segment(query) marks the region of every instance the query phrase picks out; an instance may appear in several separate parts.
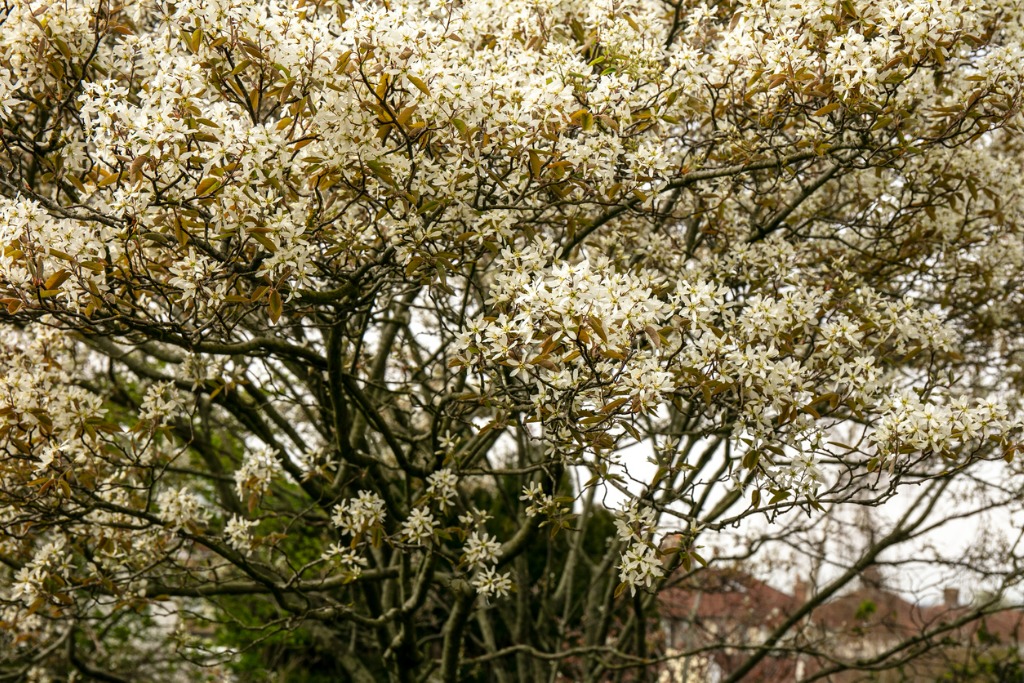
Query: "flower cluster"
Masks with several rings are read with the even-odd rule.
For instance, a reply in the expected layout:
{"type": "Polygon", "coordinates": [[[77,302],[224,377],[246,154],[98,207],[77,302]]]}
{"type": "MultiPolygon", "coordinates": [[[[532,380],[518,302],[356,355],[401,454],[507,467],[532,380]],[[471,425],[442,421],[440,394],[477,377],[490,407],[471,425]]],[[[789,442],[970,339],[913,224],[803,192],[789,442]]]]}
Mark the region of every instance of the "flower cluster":
{"type": "Polygon", "coordinates": [[[464,544],[462,562],[474,573],[470,582],[474,588],[485,600],[491,597],[501,598],[507,596],[512,586],[511,578],[509,573],[499,573],[494,565],[498,560],[501,547],[495,538],[485,531],[478,530],[472,532],[464,544]]]}
{"type": "Polygon", "coordinates": [[[634,596],[638,586],[651,587],[655,581],[664,575],[664,569],[653,540],[653,533],[656,529],[656,515],[654,510],[635,500],[630,500],[616,516],[615,524],[619,539],[628,543],[618,566],[620,581],[629,588],[634,596]]]}
{"type": "Polygon", "coordinates": [[[615,271],[611,263],[557,261],[549,266],[545,262],[553,247],[538,240],[519,249],[506,249],[501,253],[489,301],[496,312],[468,322],[458,341],[463,361],[493,376],[503,366],[520,388],[509,392],[516,397],[524,389],[538,417],[548,422],[557,433],[580,418],[595,416],[595,423],[621,415],[650,414],[677,388],[674,376],[665,368],[664,353],[667,349],[660,330],[671,315],[671,306],[653,293],[658,284],[649,276],[615,271]]]}
{"type": "Polygon", "coordinates": [[[363,490],[356,497],[345,501],[336,505],[331,518],[332,523],[345,534],[358,538],[370,531],[381,527],[386,516],[384,501],[375,493],[363,490]]]}
{"type": "Polygon", "coordinates": [[[277,453],[271,448],[265,445],[253,450],[248,450],[244,455],[240,467],[235,471],[234,476],[237,494],[243,499],[251,496],[253,500],[258,500],[268,491],[273,480],[279,473],[281,468],[277,453]]]}
{"type": "Polygon", "coordinates": [[[903,391],[884,400],[884,410],[880,422],[870,435],[882,458],[916,452],[930,452],[947,455],[964,451],[968,446],[987,440],[1005,441],[1006,435],[1020,432],[1023,425],[1019,416],[1011,417],[1008,407],[999,400],[989,398],[972,401],[965,397],[950,398],[945,401],[925,400],[914,391],[903,391]]]}
{"type": "Polygon", "coordinates": [[[402,540],[413,545],[428,545],[433,537],[436,525],[433,514],[424,507],[418,507],[410,511],[409,515],[402,524],[400,535],[402,540]]]}
{"type": "Polygon", "coordinates": [[[161,492],[157,497],[157,505],[161,518],[172,531],[204,524],[209,516],[209,510],[195,493],[185,486],[177,489],[168,489],[161,492]]]}
{"type": "Polygon", "coordinates": [[[498,573],[493,567],[485,567],[476,573],[471,582],[471,584],[478,594],[486,600],[491,597],[498,598],[506,597],[512,588],[512,583],[509,573],[498,573]]]}
{"type": "Polygon", "coordinates": [[[363,569],[368,563],[366,558],[361,556],[358,550],[350,547],[335,543],[330,545],[328,549],[321,555],[321,559],[332,563],[338,567],[343,574],[353,579],[358,578],[361,574],[363,569]]]}
{"type": "Polygon", "coordinates": [[[474,531],[466,541],[463,554],[463,562],[471,568],[475,570],[497,562],[500,545],[494,537],[485,532],[474,531]]]}
{"type": "Polygon", "coordinates": [[[244,555],[249,555],[253,550],[253,538],[252,534],[253,530],[258,524],[258,520],[251,520],[243,518],[237,515],[232,515],[225,526],[223,534],[229,546],[244,555]]]}
{"type": "Polygon", "coordinates": [[[636,543],[629,546],[623,553],[621,561],[618,566],[620,580],[629,587],[631,594],[635,594],[637,586],[651,587],[656,580],[664,575],[664,569],[655,549],[648,544],[636,543]]]}
{"type": "Polygon", "coordinates": [[[68,578],[70,570],[70,557],[65,551],[66,540],[59,538],[44,544],[33,556],[32,559],[17,570],[10,594],[11,599],[21,601],[30,606],[39,598],[47,596],[53,589],[54,583],[47,580],[52,576],[57,576],[64,580],[68,578]]]}
{"type": "Polygon", "coordinates": [[[170,418],[176,417],[185,405],[185,399],[176,388],[172,382],[165,381],[152,384],[147,389],[140,405],[139,414],[140,421],[148,421],[158,424],[170,418]]]}
{"type": "Polygon", "coordinates": [[[538,515],[542,515],[548,517],[554,517],[564,513],[565,509],[562,505],[555,500],[554,496],[545,493],[539,483],[532,482],[522,488],[522,495],[518,498],[525,502],[529,503],[524,512],[527,517],[533,517],[538,515]]]}
{"type": "Polygon", "coordinates": [[[443,468],[429,475],[427,479],[428,484],[426,493],[438,506],[443,511],[454,505],[457,495],[457,488],[458,478],[452,470],[443,468]]]}
{"type": "Polygon", "coordinates": [[[354,579],[359,576],[362,570],[367,564],[367,559],[360,554],[370,542],[382,532],[386,513],[384,500],[372,491],[361,490],[356,496],[335,505],[331,519],[332,524],[343,534],[351,537],[351,541],[346,545],[334,543],[322,554],[322,559],[329,560],[340,567],[344,573],[354,579]]]}

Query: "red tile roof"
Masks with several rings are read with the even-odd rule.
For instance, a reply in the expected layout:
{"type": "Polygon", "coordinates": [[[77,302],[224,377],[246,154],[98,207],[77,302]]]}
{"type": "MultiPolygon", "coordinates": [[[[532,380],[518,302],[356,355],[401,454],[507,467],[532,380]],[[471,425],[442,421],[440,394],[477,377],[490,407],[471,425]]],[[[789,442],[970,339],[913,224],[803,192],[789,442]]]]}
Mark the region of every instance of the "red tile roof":
{"type": "MultiPolygon", "coordinates": [[[[660,595],[660,613],[667,630],[665,634],[668,648],[685,650],[719,644],[711,658],[726,674],[740,665],[750,653],[743,646],[755,646],[803,604],[804,600],[776,589],[745,572],[734,569],[705,569],[690,576],[675,586],[664,589],[660,595]]],[[[858,588],[818,606],[811,614],[800,637],[814,642],[814,648],[827,653],[832,647],[840,658],[877,654],[903,640],[957,621],[970,614],[972,607],[956,605],[957,595],[952,591],[947,591],[945,604],[928,606],[912,603],[883,587],[877,574],[868,573],[858,588]]],[[[970,621],[943,634],[943,647],[953,647],[978,641],[978,632],[984,629],[990,643],[1013,645],[1024,641],[1024,611],[1008,610],[970,621]]],[[[787,654],[764,658],[748,679],[768,683],[794,680],[798,670],[796,657],[787,654]]],[[[798,667],[807,673],[819,667],[805,656],[798,667]]]]}

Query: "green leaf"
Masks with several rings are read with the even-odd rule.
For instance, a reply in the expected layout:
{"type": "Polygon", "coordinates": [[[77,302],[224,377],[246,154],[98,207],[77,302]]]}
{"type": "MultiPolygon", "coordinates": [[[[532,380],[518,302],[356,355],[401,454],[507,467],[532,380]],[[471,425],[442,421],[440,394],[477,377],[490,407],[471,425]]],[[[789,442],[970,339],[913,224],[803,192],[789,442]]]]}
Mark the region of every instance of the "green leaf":
{"type": "Polygon", "coordinates": [[[412,84],[424,94],[428,96],[431,96],[430,90],[424,81],[418,77],[406,74],[406,77],[412,84]]]}
{"type": "Polygon", "coordinates": [[[762,452],[758,449],[754,449],[747,452],[743,457],[741,463],[744,468],[748,469],[752,469],[756,467],[759,461],[762,452]]]}
{"type": "Polygon", "coordinates": [[[817,117],[825,116],[839,108],[842,105],[838,102],[834,102],[824,106],[812,113],[812,116],[817,117]]]}
{"type": "Polygon", "coordinates": [[[283,311],[283,305],[280,293],[276,290],[272,290],[270,294],[268,308],[271,320],[275,325],[279,320],[283,311]]]}
{"type": "Polygon", "coordinates": [[[220,187],[221,182],[218,178],[208,177],[204,179],[197,185],[196,192],[196,197],[202,197],[210,194],[220,187]]]}
{"type": "Polygon", "coordinates": [[[61,269],[52,275],[45,281],[44,286],[45,290],[57,290],[71,275],[71,273],[65,269],[61,269]]]}

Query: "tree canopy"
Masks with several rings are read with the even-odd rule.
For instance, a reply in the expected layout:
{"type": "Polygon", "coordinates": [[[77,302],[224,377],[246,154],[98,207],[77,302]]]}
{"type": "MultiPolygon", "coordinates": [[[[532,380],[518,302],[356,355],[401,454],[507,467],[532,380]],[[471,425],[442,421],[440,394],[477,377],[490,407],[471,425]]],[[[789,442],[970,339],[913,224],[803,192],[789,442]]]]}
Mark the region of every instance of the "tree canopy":
{"type": "MultiPolygon", "coordinates": [[[[1024,285],[1020,125],[1024,60],[1024,9],[1014,0],[176,0],[4,0],[0,13],[0,667],[4,676],[114,680],[240,675],[248,656],[282,672],[310,654],[337,680],[608,680],[639,680],[664,660],[651,635],[660,587],[704,565],[708,539],[754,515],[770,521],[795,511],[823,520],[837,504],[880,505],[913,484],[923,512],[963,504],[957,481],[988,489],[982,507],[1019,505],[1024,285]]],[[[989,575],[1016,576],[1016,547],[1007,547],[989,575]]],[[[897,524],[889,544],[914,535],[897,524]]]]}

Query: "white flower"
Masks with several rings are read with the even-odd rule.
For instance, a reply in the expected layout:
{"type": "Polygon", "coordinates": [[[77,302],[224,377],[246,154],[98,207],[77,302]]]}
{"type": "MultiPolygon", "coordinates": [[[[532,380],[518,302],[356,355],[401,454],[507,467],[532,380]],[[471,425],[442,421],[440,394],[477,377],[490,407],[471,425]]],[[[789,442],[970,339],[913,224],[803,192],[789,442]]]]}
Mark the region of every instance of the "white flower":
{"type": "Polygon", "coordinates": [[[626,541],[640,541],[648,537],[655,527],[656,512],[648,507],[643,507],[637,500],[632,500],[625,503],[623,509],[616,514],[615,524],[619,539],[626,541]]]}
{"type": "Polygon", "coordinates": [[[258,520],[248,520],[236,515],[232,515],[225,526],[224,535],[228,545],[244,555],[250,554],[253,549],[252,531],[258,524],[258,520]]]}
{"type": "Polygon", "coordinates": [[[139,420],[161,422],[166,418],[174,416],[185,405],[185,401],[176,388],[173,382],[165,381],[151,384],[147,389],[140,406],[139,420]]]}
{"type": "Polygon", "coordinates": [[[237,494],[244,499],[247,495],[252,495],[258,498],[266,493],[275,476],[279,473],[281,468],[275,451],[268,446],[264,445],[254,450],[247,451],[243,458],[242,464],[234,474],[237,494]]]}
{"type": "Polygon", "coordinates": [[[356,550],[352,548],[338,544],[332,544],[321,556],[321,560],[332,562],[338,565],[344,573],[348,574],[353,578],[357,578],[361,573],[363,568],[368,564],[366,558],[360,556],[356,550]]]}
{"type": "Polygon", "coordinates": [[[210,281],[215,273],[215,264],[209,257],[198,253],[190,247],[187,256],[169,268],[170,273],[174,276],[168,280],[168,284],[180,290],[182,302],[191,302],[207,292],[206,284],[210,281]]]}
{"type": "Polygon", "coordinates": [[[444,468],[433,473],[427,477],[428,486],[427,490],[427,494],[435,499],[442,510],[453,505],[455,501],[457,493],[456,486],[458,478],[450,469],[444,468]]]}
{"type": "Polygon", "coordinates": [[[468,538],[464,548],[463,561],[471,568],[481,568],[488,564],[497,562],[500,545],[494,537],[485,532],[473,532],[468,538]]]}
{"type": "Polygon", "coordinates": [[[353,536],[358,536],[374,527],[378,527],[383,523],[386,513],[384,501],[375,493],[365,490],[358,492],[357,497],[336,505],[332,517],[332,523],[344,533],[353,536]]]}
{"type": "Polygon", "coordinates": [[[44,472],[55,460],[59,461],[61,453],[60,447],[52,443],[48,443],[41,451],[39,455],[39,461],[34,468],[35,473],[40,474],[44,472]]]}
{"type": "Polygon", "coordinates": [[[408,518],[403,522],[400,534],[401,539],[413,545],[423,545],[429,542],[432,538],[436,523],[432,513],[425,508],[421,507],[417,507],[410,511],[408,518]]]}
{"type": "Polygon", "coordinates": [[[492,519],[492,515],[487,511],[479,509],[472,505],[467,512],[458,516],[458,521],[461,528],[468,530],[481,528],[488,520],[492,519]]]}
{"type": "Polygon", "coordinates": [[[176,530],[191,524],[199,524],[205,522],[209,513],[206,507],[197,496],[185,487],[174,490],[164,490],[157,496],[157,503],[160,513],[160,518],[170,525],[171,530],[176,530]]]}
{"type": "Polygon", "coordinates": [[[26,566],[17,570],[11,588],[10,598],[16,600],[21,599],[25,605],[30,605],[42,591],[42,582],[45,577],[42,572],[26,566]]]}
{"type": "Polygon", "coordinates": [[[653,582],[664,575],[664,571],[654,548],[644,543],[634,543],[624,552],[619,567],[620,580],[628,585],[633,596],[638,586],[651,587],[653,582]]]}
{"type": "Polygon", "coordinates": [[[542,496],[544,492],[539,482],[530,482],[529,484],[523,487],[521,497],[520,495],[519,500],[527,502],[536,500],[538,497],[542,496]]]}
{"type": "Polygon", "coordinates": [[[485,600],[490,597],[504,597],[508,595],[512,585],[510,574],[506,573],[498,574],[496,570],[490,567],[486,567],[479,571],[471,580],[471,584],[474,588],[485,600]]]}

